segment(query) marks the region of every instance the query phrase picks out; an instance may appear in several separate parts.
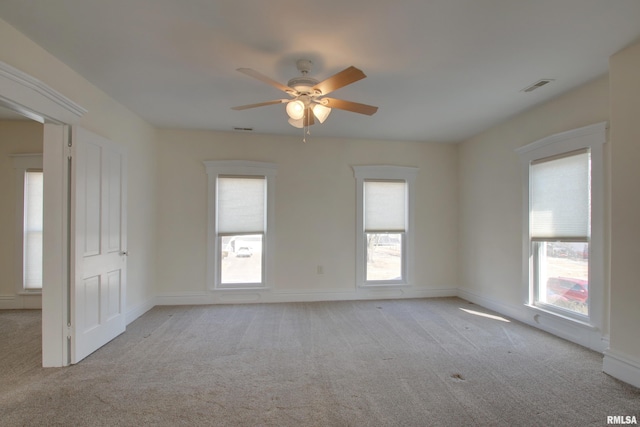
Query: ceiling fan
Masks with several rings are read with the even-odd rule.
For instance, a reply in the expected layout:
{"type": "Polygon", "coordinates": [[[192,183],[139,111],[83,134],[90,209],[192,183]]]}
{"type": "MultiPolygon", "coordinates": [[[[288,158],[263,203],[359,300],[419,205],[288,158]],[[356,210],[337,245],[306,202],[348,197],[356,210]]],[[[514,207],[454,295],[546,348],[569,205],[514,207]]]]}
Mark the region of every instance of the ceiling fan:
{"type": "Polygon", "coordinates": [[[379,107],[348,101],[326,97],[329,93],[367,77],[360,69],[351,66],[320,82],[308,75],[312,65],[311,60],[301,59],[296,62],[297,68],[302,75],[289,80],[286,86],[250,68],[239,68],[237,71],[259,80],[287,93],[292,98],[288,99],[280,99],[242,106],[232,107],[233,110],[241,110],[270,105],[286,103],[286,111],[289,116],[289,122],[293,127],[302,128],[315,124],[316,118],[320,123],[324,122],[333,108],[344,110],[367,115],[374,115],[379,107]]]}

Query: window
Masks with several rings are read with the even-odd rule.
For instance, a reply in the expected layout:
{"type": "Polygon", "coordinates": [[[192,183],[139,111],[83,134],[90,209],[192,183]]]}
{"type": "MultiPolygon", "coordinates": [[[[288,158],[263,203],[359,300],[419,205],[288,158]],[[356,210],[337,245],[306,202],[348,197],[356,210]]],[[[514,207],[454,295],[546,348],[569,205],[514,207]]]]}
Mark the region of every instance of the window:
{"type": "Polygon", "coordinates": [[[389,166],[353,166],[357,183],[357,283],[361,286],[402,285],[410,284],[413,271],[413,194],[417,168],[389,166]]]}
{"type": "Polygon", "coordinates": [[[529,222],[533,259],[533,290],[535,304],[568,310],[573,314],[588,316],[589,245],[591,193],[590,189],[591,175],[591,162],[589,149],[538,160],[530,164],[530,217],[529,222]]]}
{"type": "Polygon", "coordinates": [[[34,155],[12,155],[16,176],[16,273],[17,283],[16,287],[18,293],[41,293],[43,282],[43,189],[42,154],[34,155]]]}
{"type": "Polygon", "coordinates": [[[517,150],[524,161],[527,186],[525,201],[526,210],[525,261],[527,293],[527,302],[530,306],[592,325],[602,325],[604,300],[603,183],[603,145],[606,140],[606,123],[600,123],[549,137],[517,150]]]}
{"type": "Polygon", "coordinates": [[[266,288],[273,270],[273,255],[274,221],[273,217],[275,165],[268,163],[237,161],[206,161],[206,165],[209,184],[208,279],[211,289],[227,289],[266,288]]]}

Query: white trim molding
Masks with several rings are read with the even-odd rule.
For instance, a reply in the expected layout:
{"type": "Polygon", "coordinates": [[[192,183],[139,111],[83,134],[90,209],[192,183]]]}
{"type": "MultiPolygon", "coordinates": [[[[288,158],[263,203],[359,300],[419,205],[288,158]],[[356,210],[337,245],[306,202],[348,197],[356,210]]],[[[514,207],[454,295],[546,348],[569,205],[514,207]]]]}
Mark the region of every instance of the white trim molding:
{"type": "MultiPolygon", "coordinates": [[[[382,288],[392,289],[397,288],[414,286],[415,234],[414,220],[415,216],[415,189],[416,177],[419,169],[414,167],[387,165],[352,165],[356,182],[356,288],[378,288],[378,292],[382,292],[382,288]],[[406,215],[406,221],[403,246],[404,267],[402,283],[372,283],[366,281],[366,258],[364,215],[364,180],[401,180],[406,182],[406,194],[407,198],[406,215]]],[[[390,290],[391,293],[397,293],[399,290],[390,290]]]]}
{"type": "Polygon", "coordinates": [[[0,103],[28,117],[41,123],[46,121],[62,124],[76,124],[87,110],[39,80],[19,70],[4,62],[0,61],[0,103]]]}
{"type": "Polygon", "coordinates": [[[607,141],[608,122],[602,122],[552,135],[519,148],[515,150],[522,162],[523,191],[522,244],[522,291],[523,307],[516,310],[523,321],[589,348],[602,352],[603,335],[608,322],[606,318],[607,288],[605,269],[605,202],[604,145],[607,141]],[[589,239],[589,316],[583,319],[578,316],[574,318],[545,308],[535,304],[532,288],[532,248],[529,227],[529,199],[530,195],[529,180],[530,165],[534,161],[582,149],[589,149],[591,156],[591,227],[589,239]],[[532,315],[534,320],[530,321],[532,315]]]}
{"type": "Polygon", "coordinates": [[[627,355],[622,354],[613,350],[608,349],[604,352],[603,371],[607,374],[611,376],[634,386],[640,388],[640,361],[634,359],[627,355]]]}
{"type": "Polygon", "coordinates": [[[0,60],[0,104],[10,108],[40,123],[44,123],[43,164],[47,179],[45,180],[44,201],[47,211],[45,217],[43,243],[44,247],[43,272],[46,282],[42,295],[42,353],[43,367],[68,365],[66,354],[66,317],[67,309],[66,286],[69,278],[66,266],[67,242],[67,213],[66,208],[67,194],[67,158],[65,150],[69,136],[68,125],[77,124],[87,110],[35,78],[0,60]]]}
{"type": "Polygon", "coordinates": [[[239,160],[220,160],[218,161],[204,161],[207,177],[208,186],[207,239],[207,285],[209,290],[227,292],[228,289],[239,290],[266,290],[273,285],[275,278],[275,192],[275,180],[277,173],[277,165],[273,163],[239,160]],[[217,226],[217,183],[219,175],[256,176],[264,177],[266,181],[266,216],[263,249],[263,272],[262,283],[255,286],[250,285],[223,287],[220,282],[220,254],[222,250],[218,237],[217,226]]]}
{"type": "Polygon", "coordinates": [[[222,290],[214,292],[199,291],[175,293],[166,293],[158,295],[155,300],[156,304],[161,306],[168,305],[196,305],[229,304],[268,303],[303,302],[372,300],[454,297],[458,295],[457,289],[453,287],[430,288],[404,287],[387,287],[385,288],[362,288],[349,290],[339,289],[279,290],[272,289],[268,291],[256,289],[246,290],[222,290]]]}
{"type": "Polygon", "coordinates": [[[132,307],[128,307],[125,313],[125,317],[126,325],[128,325],[144,314],[148,311],[152,309],[156,304],[155,297],[143,302],[132,307]]]}
{"type": "Polygon", "coordinates": [[[32,295],[23,294],[19,295],[0,295],[0,310],[15,309],[41,309],[42,305],[42,297],[40,293],[35,293],[32,295]]]}

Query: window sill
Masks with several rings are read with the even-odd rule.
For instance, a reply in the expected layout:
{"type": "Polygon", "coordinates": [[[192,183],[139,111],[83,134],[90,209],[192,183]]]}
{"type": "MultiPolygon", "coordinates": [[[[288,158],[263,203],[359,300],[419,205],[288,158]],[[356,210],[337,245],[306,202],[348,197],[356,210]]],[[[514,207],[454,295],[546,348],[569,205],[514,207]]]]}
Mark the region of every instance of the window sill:
{"type": "Polygon", "coordinates": [[[563,314],[552,310],[546,309],[542,307],[530,304],[525,304],[526,308],[539,314],[543,314],[551,316],[554,318],[570,322],[575,325],[579,325],[590,330],[599,330],[599,328],[591,323],[587,320],[583,320],[572,316],[563,314]]]}
{"type": "Polygon", "coordinates": [[[242,286],[230,287],[217,287],[209,290],[213,291],[211,292],[238,291],[269,291],[270,289],[269,287],[261,286],[256,286],[240,285],[242,286]]]}
{"type": "Polygon", "coordinates": [[[18,292],[17,295],[24,296],[40,296],[42,295],[42,291],[23,291],[25,290],[18,292]]]}
{"type": "Polygon", "coordinates": [[[367,289],[368,288],[383,288],[387,287],[391,288],[404,287],[410,287],[411,285],[407,283],[401,282],[393,283],[395,282],[387,282],[383,283],[367,283],[358,285],[359,288],[367,289]]]}

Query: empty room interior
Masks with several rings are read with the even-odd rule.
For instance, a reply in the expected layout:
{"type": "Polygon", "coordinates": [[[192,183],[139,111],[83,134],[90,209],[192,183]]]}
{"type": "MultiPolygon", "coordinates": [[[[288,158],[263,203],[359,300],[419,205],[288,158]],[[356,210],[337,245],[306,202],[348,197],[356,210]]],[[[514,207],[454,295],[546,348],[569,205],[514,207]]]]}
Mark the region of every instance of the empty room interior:
{"type": "Polygon", "coordinates": [[[563,0],[256,1],[3,0],[0,4],[0,292],[0,423],[6,425],[582,425],[635,424],[640,416],[640,48],[640,2],[563,0]]]}

